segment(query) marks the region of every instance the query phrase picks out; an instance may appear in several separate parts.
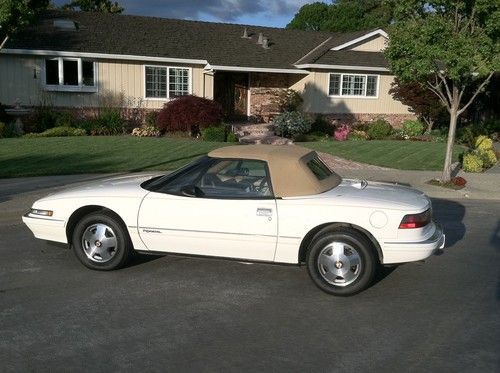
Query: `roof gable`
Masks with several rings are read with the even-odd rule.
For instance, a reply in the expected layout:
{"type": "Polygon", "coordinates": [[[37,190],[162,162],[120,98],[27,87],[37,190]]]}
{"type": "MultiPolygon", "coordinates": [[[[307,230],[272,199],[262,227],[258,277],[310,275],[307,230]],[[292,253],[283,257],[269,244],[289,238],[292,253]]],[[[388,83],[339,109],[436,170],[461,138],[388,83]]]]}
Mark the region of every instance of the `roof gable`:
{"type": "Polygon", "coordinates": [[[354,45],[362,43],[362,42],[372,38],[375,36],[381,36],[387,39],[388,39],[388,35],[384,30],[380,29],[377,29],[372,31],[358,37],[350,40],[342,44],[332,47],[332,50],[336,51],[345,49],[354,45]]]}

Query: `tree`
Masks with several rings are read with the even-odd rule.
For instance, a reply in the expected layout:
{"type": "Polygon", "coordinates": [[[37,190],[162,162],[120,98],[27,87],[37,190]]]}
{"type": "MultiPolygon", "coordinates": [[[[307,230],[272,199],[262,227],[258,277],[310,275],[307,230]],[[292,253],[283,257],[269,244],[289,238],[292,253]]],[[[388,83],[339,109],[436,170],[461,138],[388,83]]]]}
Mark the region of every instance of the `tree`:
{"type": "Polygon", "coordinates": [[[499,43],[500,29],[500,0],[494,0],[433,0],[429,1],[415,0],[393,0],[389,2],[395,11],[394,24],[388,29],[389,43],[385,53],[393,73],[404,83],[419,82],[437,96],[450,115],[448,137],[445,160],[443,168],[442,182],[448,182],[451,178],[451,164],[457,121],[460,116],[471,104],[480,92],[485,88],[496,70],[500,69],[500,47],[499,43]],[[466,92],[470,92],[470,97],[465,98],[466,92]]]}
{"type": "Polygon", "coordinates": [[[322,2],[318,2],[302,6],[286,28],[308,30],[315,30],[341,32],[355,31],[386,26],[390,23],[392,16],[391,8],[386,6],[382,0],[338,0],[328,4],[322,2]]]}
{"type": "Polygon", "coordinates": [[[322,24],[326,21],[328,14],[329,5],[321,2],[314,2],[316,3],[307,4],[301,7],[294,17],[286,27],[290,29],[296,29],[312,31],[317,31],[321,30],[322,24]]]}
{"type": "Polygon", "coordinates": [[[38,12],[48,6],[50,0],[0,0],[0,51],[11,36],[25,27],[31,22],[32,22],[38,12]]]}
{"type": "Polygon", "coordinates": [[[117,1],[113,2],[109,0],[73,0],[63,6],[63,9],[70,10],[77,10],[89,12],[115,13],[122,13],[125,9],[119,5],[117,1]]]}
{"type": "Polygon", "coordinates": [[[427,126],[426,132],[429,133],[432,129],[435,122],[445,114],[446,110],[442,103],[438,100],[436,98],[435,94],[426,88],[425,86],[418,82],[402,83],[400,79],[396,78],[392,84],[389,92],[394,98],[410,108],[410,111],[420,118],[427,126]]]}

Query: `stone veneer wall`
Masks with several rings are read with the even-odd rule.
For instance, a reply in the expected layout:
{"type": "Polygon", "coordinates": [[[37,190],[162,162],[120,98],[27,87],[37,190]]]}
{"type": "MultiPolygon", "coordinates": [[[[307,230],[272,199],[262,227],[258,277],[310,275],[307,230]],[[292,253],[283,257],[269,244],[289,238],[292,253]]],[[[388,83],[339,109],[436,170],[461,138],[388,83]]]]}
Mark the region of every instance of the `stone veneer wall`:
{"type": "Polygon", "coordinates": [[[395,128],[401,128],[403,122],[410,119],[412,120],[418,118],[412,114],[372,114],[368,113],[350,114],[340,113],[338,114],[325,114],[324,116],[328,121],[334,125],[341,123],[349,124],[351,125],[357,122],[370,122],[374,121],[378,119],[384,119],[389,123],[395,128]]]}
{"type": "Polygon", "coordinates": [[[249,90],[250,92],[250,116],[253,121],[258,122],[270,122],[274,116],[280,113],[280,110],[278,102],[279,95],[293,84],[294,79],[298,77],[290,76],[291,74],[251,73],[249,90]]]}

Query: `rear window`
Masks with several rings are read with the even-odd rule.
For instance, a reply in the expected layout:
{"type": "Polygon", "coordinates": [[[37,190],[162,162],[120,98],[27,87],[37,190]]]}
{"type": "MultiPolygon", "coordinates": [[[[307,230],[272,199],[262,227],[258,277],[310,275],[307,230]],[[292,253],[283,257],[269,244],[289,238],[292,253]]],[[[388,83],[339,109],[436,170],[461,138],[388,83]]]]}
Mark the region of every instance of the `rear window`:
{"type": "Polygon", "coordinates": [[[333,172],[317,157],[316,157],[311,160],[307,162],[307,166],[313,173],[317,178],[318,180],[322,180],[327,178],[333,174],[333,172]]]}

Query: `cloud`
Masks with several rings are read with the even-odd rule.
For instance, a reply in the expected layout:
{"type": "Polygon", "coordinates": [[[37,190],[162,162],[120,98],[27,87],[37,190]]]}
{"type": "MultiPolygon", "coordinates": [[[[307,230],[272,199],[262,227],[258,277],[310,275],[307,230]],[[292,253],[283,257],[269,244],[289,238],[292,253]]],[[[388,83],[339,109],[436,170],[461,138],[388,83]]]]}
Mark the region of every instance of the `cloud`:
{"type": "MultiPolygon", "coordinates": [[[[117,0],[119,4],[125,8],[125,13],[129,14],[155,16],[170,18],[196,19],[200,20],[208,18],[219,21],[228,22],[235,21],[240,18],[254,15],[259,16],[277,17],[278,16],[290,15],[290,19],[302,5],[312,1],[304,0],[117,0]]],[[[56,0],[55,3],[59,5],[70,1],[68,0],[56,0]]]]}

